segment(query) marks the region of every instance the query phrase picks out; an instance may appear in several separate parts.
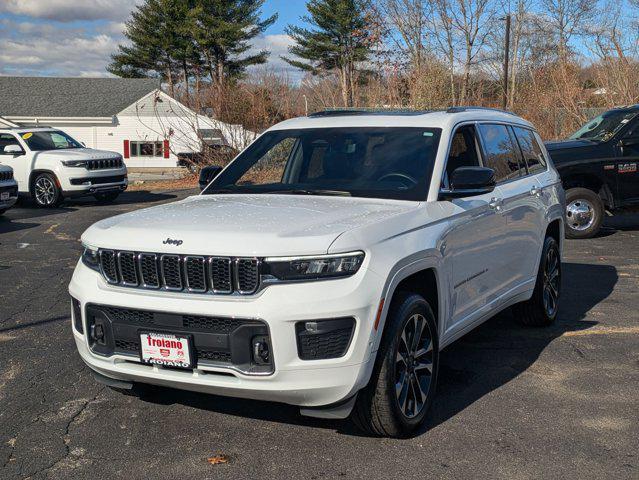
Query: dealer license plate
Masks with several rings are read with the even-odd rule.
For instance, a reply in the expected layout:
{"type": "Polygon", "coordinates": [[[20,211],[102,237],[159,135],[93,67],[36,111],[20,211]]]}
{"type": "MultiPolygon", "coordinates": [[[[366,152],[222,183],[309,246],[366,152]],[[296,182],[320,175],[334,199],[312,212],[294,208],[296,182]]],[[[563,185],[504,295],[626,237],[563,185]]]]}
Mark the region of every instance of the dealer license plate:
{"type": "Polygon", "coordinates": [[[1,201],[8,200],[10,197],[10,193],[8,192],[4,192],[0,193],[0,199],[1,201]]]}
{"type": "Polygon", "coordinates": [[[189,337],[171,334],[159,333],[145,332],[140,334],[141,348],[141,360],[146,363],[167,366],[186,368],[192,368],[192,359],[191,354],[192,350],[189,337]]]}

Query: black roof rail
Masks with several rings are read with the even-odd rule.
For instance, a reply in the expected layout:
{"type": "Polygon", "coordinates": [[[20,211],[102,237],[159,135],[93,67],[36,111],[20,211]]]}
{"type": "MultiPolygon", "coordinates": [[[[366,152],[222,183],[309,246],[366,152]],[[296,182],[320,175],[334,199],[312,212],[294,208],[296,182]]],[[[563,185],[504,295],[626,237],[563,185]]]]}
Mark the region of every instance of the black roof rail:
{"type": "Polygon", "coordinates": [[[509,115],[517,115],[510,111],[505,110],[497,108],[477,106],[457,106],[455,107],[449,107],[446,111],[446,113],[460,113],[465,112],[471,110],[480,110],[489,111],[508,114],[509,115]]]}

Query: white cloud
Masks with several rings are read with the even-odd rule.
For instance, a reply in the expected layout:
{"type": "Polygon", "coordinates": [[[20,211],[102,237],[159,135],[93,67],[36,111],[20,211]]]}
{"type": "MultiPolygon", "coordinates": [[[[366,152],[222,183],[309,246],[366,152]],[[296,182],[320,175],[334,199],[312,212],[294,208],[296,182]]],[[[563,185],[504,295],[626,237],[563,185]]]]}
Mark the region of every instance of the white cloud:
{"type": "Polygon", "coordinates": [[[65,22],[79,20],[123,20],[127,18],[135,5],[141,3],[141,0],[0,0],[0,12],[5,12],[11,14],[28,16],[34,18],[38,18],[54,20],[65,22]]]}
{"type": "MultiPolygon", "coordinates": [[[[292,67],[281,58],[281,56],[290,56],[288,52],[288,48],[293,45],[293,41],[291,37],[285,34],[273,34],[256,37],[253,42],[253,45],[248,54],[256,53],[265,49],[270,52],[266,66],[276,72],[285,73],[295,80],[299,80],[303,74],[299,70],[292,67]]],[[[255,66],[248,71],[254,71],[265,67],[263,66],[255,66]]]]}

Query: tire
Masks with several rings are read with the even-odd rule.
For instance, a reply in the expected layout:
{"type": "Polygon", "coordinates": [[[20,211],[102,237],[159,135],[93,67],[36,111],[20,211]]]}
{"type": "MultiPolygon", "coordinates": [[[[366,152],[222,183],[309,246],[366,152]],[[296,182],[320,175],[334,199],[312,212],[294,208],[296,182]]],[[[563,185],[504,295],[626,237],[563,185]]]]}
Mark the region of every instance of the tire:
{"type": "Polygon", "coordinates": [[[561,261],[558,241],[548,235],[545,240],[534,290],[530,300],[518,304],[513,307],[513,312],[518,321],[524,325],[537,327],[548,326],[554,323],[558,312],[561,287],[561,261]]]}
{"type": "Polygon", "coordinates": [[[98,203],[110,203],[115,201],[120,194],[120,192],[109,192],[105,193],[98,193],[94,195],[98,203]]]}
{"type": "Polygon", "coordinates": [[[439,359],[438,338],[435,317],[427,301],[419,295],[411,293],[401,292],[396,295],[391,306],[373,371],[368,385],[360,391],[352,415],[352,419],[358,428],[370,435],[402,438],[412,435],[423,424],[435,394],[439,359]],[[410,346],[412,339],[410,333],[419,324],[423,326],[418,348],[409,348],[406,355],[406,345],[410,346]],[[403,386],[396,395],[396,385],[403,379],[409,379],[403,382],[403,386]],[[415,390],[418,384],[411,382],[417,377],[422,389],[415,390]],[[419,356],[409,355],[411,351],[423,352],[419,356]],[[406,371],[415,373],[406,375],[406,371]],[[418,394],[425,391],[425,396],[418,394]]]}
{"type": "Polygon", "coordinates": [[[579,239],[591,238],[597,234],[601,227],[604,217],[604,206],[602,201],[598,194],[591,190],[579,187],[567,190],[566,195],[566,215],[565,219],[566,231],[566,238],[579,239]]]}
{"type": "Polygon", "coordinates": [[[35,176],[32,183],[31,195],[33,200],[39,208],[50,208],[58,206],[63,201],[63,196],[56,178],[51,173],[40,173],[35,176]]]}

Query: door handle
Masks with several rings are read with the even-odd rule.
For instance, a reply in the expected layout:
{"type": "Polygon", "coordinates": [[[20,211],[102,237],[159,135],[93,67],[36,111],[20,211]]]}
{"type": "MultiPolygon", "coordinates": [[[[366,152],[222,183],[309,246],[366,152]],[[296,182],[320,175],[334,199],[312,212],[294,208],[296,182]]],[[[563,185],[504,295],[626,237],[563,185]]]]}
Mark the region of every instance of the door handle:
{"type": "Polygon", "coordinates": [[[489,207],[494,210],[499,211],[501,210],[503,202],[503,199],[495,197],[492,197],[488,204],[489,207]]]}
{"type": "Polygon", "coordinates": [[[532,196],[541,197],[542,193],[542,191],[540,188],[536,187],[532,187],[532,188],[530,191],[530,195],[532,196]]]}

